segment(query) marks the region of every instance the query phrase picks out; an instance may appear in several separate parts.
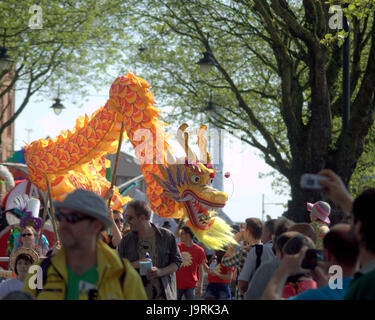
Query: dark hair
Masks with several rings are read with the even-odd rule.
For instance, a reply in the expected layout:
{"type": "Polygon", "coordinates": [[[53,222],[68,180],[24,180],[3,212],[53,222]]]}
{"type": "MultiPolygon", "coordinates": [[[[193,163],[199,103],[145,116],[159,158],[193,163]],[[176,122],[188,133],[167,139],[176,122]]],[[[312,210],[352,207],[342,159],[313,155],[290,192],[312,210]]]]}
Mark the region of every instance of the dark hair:
{"type": "Polygon", "coordinates": [[[287,241],[283,247],[283,253],[291,255],[299,253],[303,246],[307,246],[310,249],[314,249],[315,245],[312,240],[308,237],[301,234],[298,234],[287,241]]]}
{"type": "Polygon", "coordinates": [[[221,261],[224,256],[226,252],[226,249],[228,248],[224,248],[220,250],[215,250],[215,254],[217,258],[217,262],[218,264],[222,262],[221,261]]]}
{"type": "Polygon", "coordinates": [[[190,228],[186,226],[182,227],[182,230],[186,233],[190,235],[191,239],[194,239],[194,234],[190,228]]]}
{"type": "Polygon", "coordinates": [[[127,204],[127,208],[131,207],[134,210],[134,214],[138,217],[142,215],[145,215],[146,220],[150,220],[151,216],[151,210],[149,206],[145,201],[137,200],[132,200],[127,204]]]}
{"type": "Polygon", "coordinates": [[[167,228],[167,229],[171,227],[171,225],[169,221],[165,221],[162,226],[163,228],[167,228]]]}
{"type": "Polygon", "coordinates": [[[14,271],[17,276],[18,274],[17,265],[20,260],[23,260],[30,263],[31,264],[35,263],[34,262],[33,258],[29,255],[24,253],[20,254],[16,257],[14,268],[15,269],[14,271]]]}
{"type": "Polygon", "coordinates": [[[294,231],[289,231],[282,234],[278,237],[275,240],[276,245],[277,249],[281,252],[283,252],[283,248],[287,241],[297,235],[298,235],[298,232],[294,231]]]}
{"type": "Polygon", "coordinates": [[[113,210],[113,214],[118,214],[122,215],[122,212],[119,210],[113,210]]]}
{"type": "Polygon", "coordinates": [[[296,223],[289,228],[288,231],[295,231],[300,233],[308,237],[315,243],[316,243],[317,239],[316,234],[313,227],[310,224],[306,223],[296,223]]]}
{"type": "Polygon", "coordinates": [[[264,224],[264,229],[268,230],[273,236],[275,232],[275,224],[276,226],[277,219],[269,219],[271,220],[267,220],[264,224]]]}
{"type": "Polygon", "coordinates": [[[375,224],[375,216],[370,208],[373,208],[375,204],[375,188],[370,188],[361,193],[354,201],[352,211],[354,220],[354,224],[360,221],[361,223],[361,233],[367,249],[375,253],[375,234],[374,230],[375,224]]]}
{"type": "Polygon", "coordinates": [[[249,218],[247,219],[246,220],[246,228],[251,234],[255,240],[259,240],[261,238],[263,229],[263,224],[261,220],[257,218],[249,218]]]}
{"type": "Polygon", "coordinates": [[[324,248],[328,250],[337,260],[341,264],[349,267],[353,267],[356,265],[359,254],[359,243],[356,237],[348,224],[337,224],[326,234],[323,240],[323,244],[324,248]]]}
{"type": "Polygon", "coordinates": [[[235,234],[241,231],[241,229],[239,225],[235,224],[231,226],[232,229],[234,234],[235,234]]]}
{"type": "Polygon", "coordinates": [[[274,234],[275,238],[288,231],[289,228],[295,224],[293,221],[287,218],[283,217],[281,217],[275,221],[274,230],[274,234]]]}

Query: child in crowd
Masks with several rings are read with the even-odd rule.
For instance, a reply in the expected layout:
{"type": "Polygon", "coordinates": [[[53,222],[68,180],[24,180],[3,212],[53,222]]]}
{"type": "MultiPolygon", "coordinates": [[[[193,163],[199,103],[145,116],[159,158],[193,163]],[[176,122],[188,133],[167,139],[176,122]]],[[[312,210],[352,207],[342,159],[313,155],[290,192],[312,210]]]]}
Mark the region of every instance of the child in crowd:
{"type": "Polygon", "coordinates": [[[211,259],[211,263],[209,268],[206,264],[205,268],[208,275],[207,279],[208,283],[206,290],[205,299],[208,300],[230,300],[231,298],[230,284],[233,276],[234,268],[225,267],[220,263],[226,251],[215,250],[215,255],[211,259]]]}
{"type": "Polygon", "coordinates": [[[316,249],[322,252],[323,248],[323,239],[325,235],[330,231],[328,226],[330,223],[329,215],[331,210],[330,206],[327,202],[319,201],[313,204],[307,202],[307,209],[310,213],[311,225],[314,229],[316,236],[316,249]]]}

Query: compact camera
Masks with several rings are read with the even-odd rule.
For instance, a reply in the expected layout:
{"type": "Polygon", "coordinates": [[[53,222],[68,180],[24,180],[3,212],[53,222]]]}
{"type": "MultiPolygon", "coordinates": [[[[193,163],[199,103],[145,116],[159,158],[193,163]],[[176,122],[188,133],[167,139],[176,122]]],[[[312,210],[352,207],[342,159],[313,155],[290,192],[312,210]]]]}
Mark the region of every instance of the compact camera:
{"type": "Polygon", "coordinates": [[[306,173],[301,176],[300,184],[302,188],[306,189],[317,190],[321,190],[324,188],[323,187],[320,183],[321,180],[325,180],[328,178],[320,175],[306,173]]]}

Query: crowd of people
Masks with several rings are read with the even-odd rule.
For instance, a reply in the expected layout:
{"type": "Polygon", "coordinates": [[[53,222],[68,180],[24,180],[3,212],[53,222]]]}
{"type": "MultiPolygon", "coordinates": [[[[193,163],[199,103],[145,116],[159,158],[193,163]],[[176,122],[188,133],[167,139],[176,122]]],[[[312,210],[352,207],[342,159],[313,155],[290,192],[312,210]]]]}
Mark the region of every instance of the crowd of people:
{"type": "Polygon", "coordinates": [[[369,189],[353,199],[340,178],[333,171],[325,169],[318,173],[328,178],[321,181],[326,194],[345,214],[344,220],[334,225],[330,224],[330,205],[326,202],[306,203],[306,209],[310,217],[311,223],[296,223],[284,217],[263,222],[259,219],[251,216],[244,222],[244,229],[236,231],[235,238],[238,243],[209,255],[202,244],[198,243],[191,229],[187,226],[182,226],[175,235],[166,225],[160,227],[151,222],[152,212],[145,201],[133,200],[127,204],[125,214],[107,208],[106,200],[89,191],[78,189],[67,196],[65,200],[54,204],[60,241],[47,251],[36,246],[38,236],[34,226],[26,225],[21,231],[22,245],[11,252],[9,265],[15,277],[0,283],[0,299],[17,299],[90,300],[146,299],[153,300],[192,300],[196,299],[215,300],[273,300],[277,299],[300,300],[366,300],[375,299],[375,217],[370,210],[375,204],[375,189],[369,189]],[[42,271],[42,280],[29,271],[30,265],[38,265],[42,271]]]}

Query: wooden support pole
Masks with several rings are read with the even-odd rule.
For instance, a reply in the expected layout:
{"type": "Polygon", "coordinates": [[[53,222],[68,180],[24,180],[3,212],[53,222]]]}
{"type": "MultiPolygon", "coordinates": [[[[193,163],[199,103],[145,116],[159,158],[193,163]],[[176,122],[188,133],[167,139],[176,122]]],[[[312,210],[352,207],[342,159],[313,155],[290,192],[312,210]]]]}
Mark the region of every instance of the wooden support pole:
{"type": "Polygon", "coordinates": [[[184,217],[183,215],[180,219],[180,221],[175,233],[175,237],[177,238],[182,227],[184,223],[184,217]]]}
{"type": "Polygon", "coordinates": [[[48,192],[49,202],[50,203],[51,215],[52,223],[54,231],[55,237],[55,244],[57,240],[59,243],[60,241],[59,236],[58,234],[56,222],[55,218],[55,214],[54,209],[52,197],[50,185],[48,178],[46,177],[47,188],[48,192]]]}
{"type": "Polygon", "coordinates": [[[47,215],[49,200],[48,194],[46,194],[46,196],[44,200],[44,208],[43,212],[42,223],[40,233],[39,241],[38,243],[40,247],[42,243],[42,236],[44,229],[44,227],[47,215]]]}
{"type": "MultiPolygon", "coordinates": [[[[119,141],[116,156],[114,170],[112,177],[112,180],[110,189],[113,189],[114,183],[115,185],[117,171],[119,158],[121,146],[122,144],[124,128],[124,119],[121,124],[121,127],[119,141]]],[[[111,198],[109,198],[108,201],[108,208],[110,208],[111,200],[111,198]]]]}

